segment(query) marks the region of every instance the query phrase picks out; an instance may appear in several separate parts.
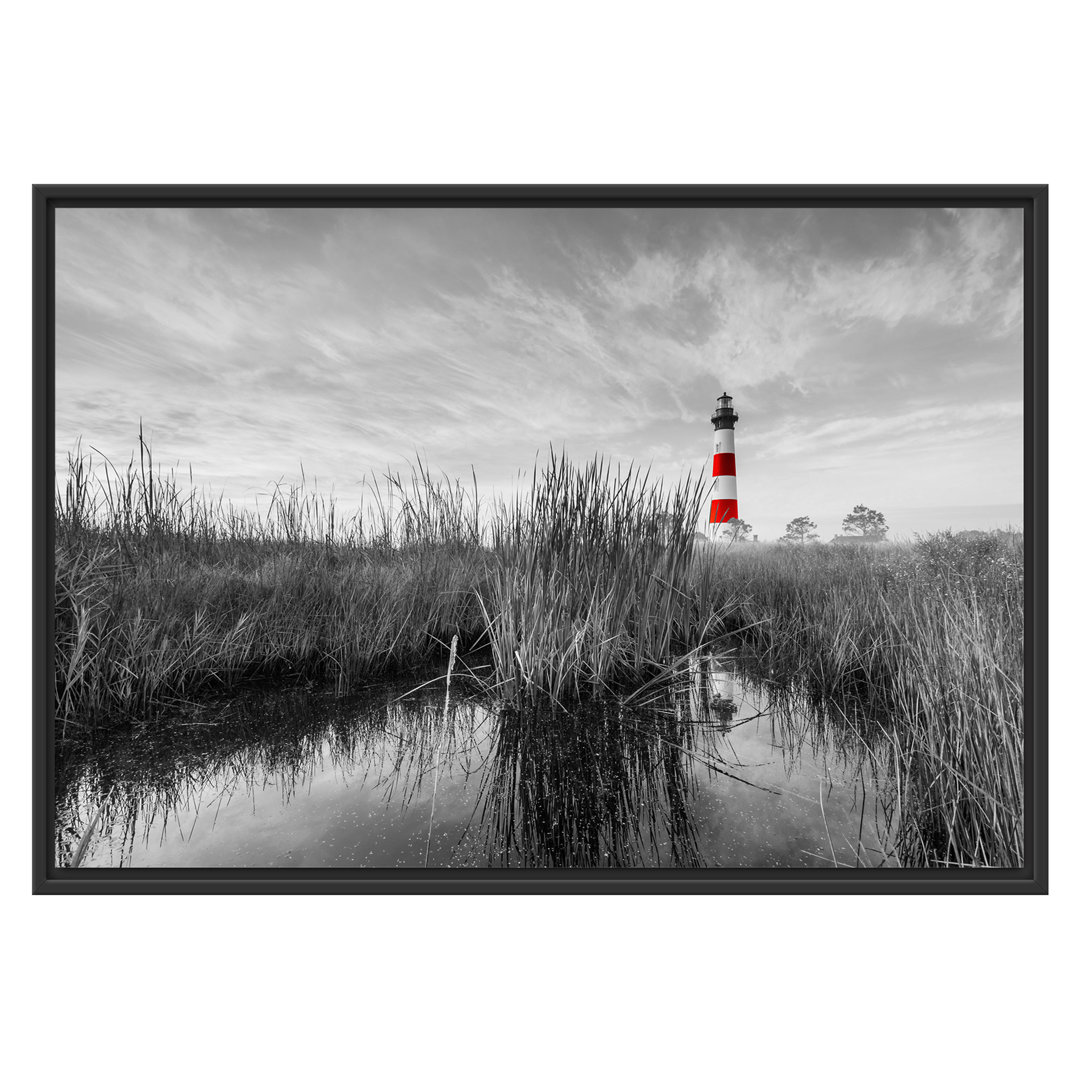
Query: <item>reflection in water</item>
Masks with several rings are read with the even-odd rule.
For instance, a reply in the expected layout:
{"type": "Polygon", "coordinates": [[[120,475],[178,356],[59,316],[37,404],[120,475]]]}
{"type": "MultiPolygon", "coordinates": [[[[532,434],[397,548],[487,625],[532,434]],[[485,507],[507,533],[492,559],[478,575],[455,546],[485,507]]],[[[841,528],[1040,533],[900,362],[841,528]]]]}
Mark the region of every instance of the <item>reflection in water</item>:
{"type": "Polygon", "coordinates": [[[685,735],[673,721],[659,717],[643,727],[637,719],[610,709],[564,716],[542,713],[504,718],[479,803],[487,851],[501,865],[583,866],[704,865],[697,843],[695,822],[688,810],[695,784],[683,747],[685,735]]]}
{"type": "Polygon", "coordinates": [[[731,665],[711,656],[705,655],[694,658],[691,663],[688,693],[688,704],[692,718],[696,724],[712,721],[729,730],[736,711],[735,694],[736,689],[734,671],[731,665]]]}
{"type": "Polygon", "coordinates": [[[344,700],[309,691],[261,692],[154,725],[69,751],[58,760],[57,863],[70,866],[83,839],[82,866],[360,866],[640,867],[896,865],[891,849],[892,787],[878,777],[876,759],[866,733],[846,718],[771,686],[747,683],[722,657],[696,659],[688,677],[650,700],[648,707],[593,706],[568,713],[499,711],[459,693],[446,709],[439,689],[406,694],[402,687],[344,700]]]}

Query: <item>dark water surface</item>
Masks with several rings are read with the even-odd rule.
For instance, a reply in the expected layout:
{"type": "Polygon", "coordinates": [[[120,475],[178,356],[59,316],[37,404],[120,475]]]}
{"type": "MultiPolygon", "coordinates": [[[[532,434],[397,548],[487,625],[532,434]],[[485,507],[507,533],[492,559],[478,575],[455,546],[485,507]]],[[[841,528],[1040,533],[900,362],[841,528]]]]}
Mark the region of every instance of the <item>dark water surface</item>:
{"type": "Polygon", "coordinates": [[[94,867],[805,867],[897,865],[890,841],[896,785],[876,773],[867,745],[845,718],[824,716],[796,697],[780,695],[737,675],[728,661],[706,659],[687,685],[642,707],[591,707],[552,717],[550,709],[526,716],[497,709],[453,684],[447,700],[445,679],[404,697],[410,685],[384,686],[345,699],[311,689],[252,693],[65,752],[57,764],[57,863],[66,866],[93,824],[80,865],[94,867]]]}

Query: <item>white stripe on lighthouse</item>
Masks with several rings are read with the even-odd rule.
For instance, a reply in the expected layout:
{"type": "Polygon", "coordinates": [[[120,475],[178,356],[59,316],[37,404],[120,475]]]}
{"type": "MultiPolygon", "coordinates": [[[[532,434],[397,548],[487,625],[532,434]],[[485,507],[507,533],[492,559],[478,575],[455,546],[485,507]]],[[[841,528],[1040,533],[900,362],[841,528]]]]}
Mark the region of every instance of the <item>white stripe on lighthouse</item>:
{"type": "Polygon", "coordinates": [[[736,477],[732,476],[719,476],[714,479],[713,495],[712,499],[718,499],[737,500],[737,494],[736,477]]]}

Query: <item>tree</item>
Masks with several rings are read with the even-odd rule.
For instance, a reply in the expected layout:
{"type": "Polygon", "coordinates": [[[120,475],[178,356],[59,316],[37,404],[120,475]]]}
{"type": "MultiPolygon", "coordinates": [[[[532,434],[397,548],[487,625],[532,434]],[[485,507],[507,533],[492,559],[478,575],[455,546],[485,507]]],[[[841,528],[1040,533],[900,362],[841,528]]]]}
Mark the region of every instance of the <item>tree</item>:
{"type": "Polygon", "coordinates": [[[884,515],[880,512],[859,503],[843,520],[843,532],[852,533],[870,540],[884,540],[888,529],[884,515]]]}
{"type": "Polygon", "coordinates": [[[787,524],[785,534],[780,538],[780,542],[799,543],[804,544],[818,539],[819,535],[811,530],[817,529],[817,523],[813,522],[808,516],[802,516],[794,519],[787,524]]]}
{"type": "Polygon", "coordinates": [[[729,520],[726,524],[725,535],[732,542],[739,542],[747,540],[753,526],[737,518],[729,520]]]}

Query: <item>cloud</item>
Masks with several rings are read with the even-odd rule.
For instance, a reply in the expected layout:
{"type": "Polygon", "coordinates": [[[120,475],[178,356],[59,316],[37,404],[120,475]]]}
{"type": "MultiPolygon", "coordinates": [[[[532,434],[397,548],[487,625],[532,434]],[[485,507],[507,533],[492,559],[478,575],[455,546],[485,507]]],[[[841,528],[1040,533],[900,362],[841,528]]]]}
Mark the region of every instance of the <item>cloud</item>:
{"type": "Polygon", "coordinates": [[[943,442],[962,442],[976,435],[1000,431],[1004,425],[1010,428],[1022,421],[1023,410],[1020,402],[988,402],[958,407],[936,406],[904,412],[898,415],[849,415],[833,420],[786,424],[780,431],[771,431],[755,452],[763,459],[793,457],[807,458],[807,446],[813,446],[812,460],[819,466],[834,454],[846,454],[855,447],[861,454],[872,453],[888,455],[904,452],[910,455],[918,451],[921,446],[940,448],[943,442]]]}
{"type": "Polygon", "coordinates": [[[207,462],[223,483],[244,487],[304,464],[343,483],[419,449],[451,473],[476,465],[497,481],[510,475],[550,442],[591,457],[595,451],[656,462],[663,473],[698,468],[712,399],[723,388],[735,394],[747,420],[738,437],[763,470],[795,460],[810,438],[820,450],[819,472],[894,453],[916,432],[931,445],[990,438],[994,420],[1016,427],[1022,296],[1019,211],[601,211],[63,210],[57,212],[57,439],[62,446],[85,434],[125,455],[142,416],[176,456],[207,462]]]}

